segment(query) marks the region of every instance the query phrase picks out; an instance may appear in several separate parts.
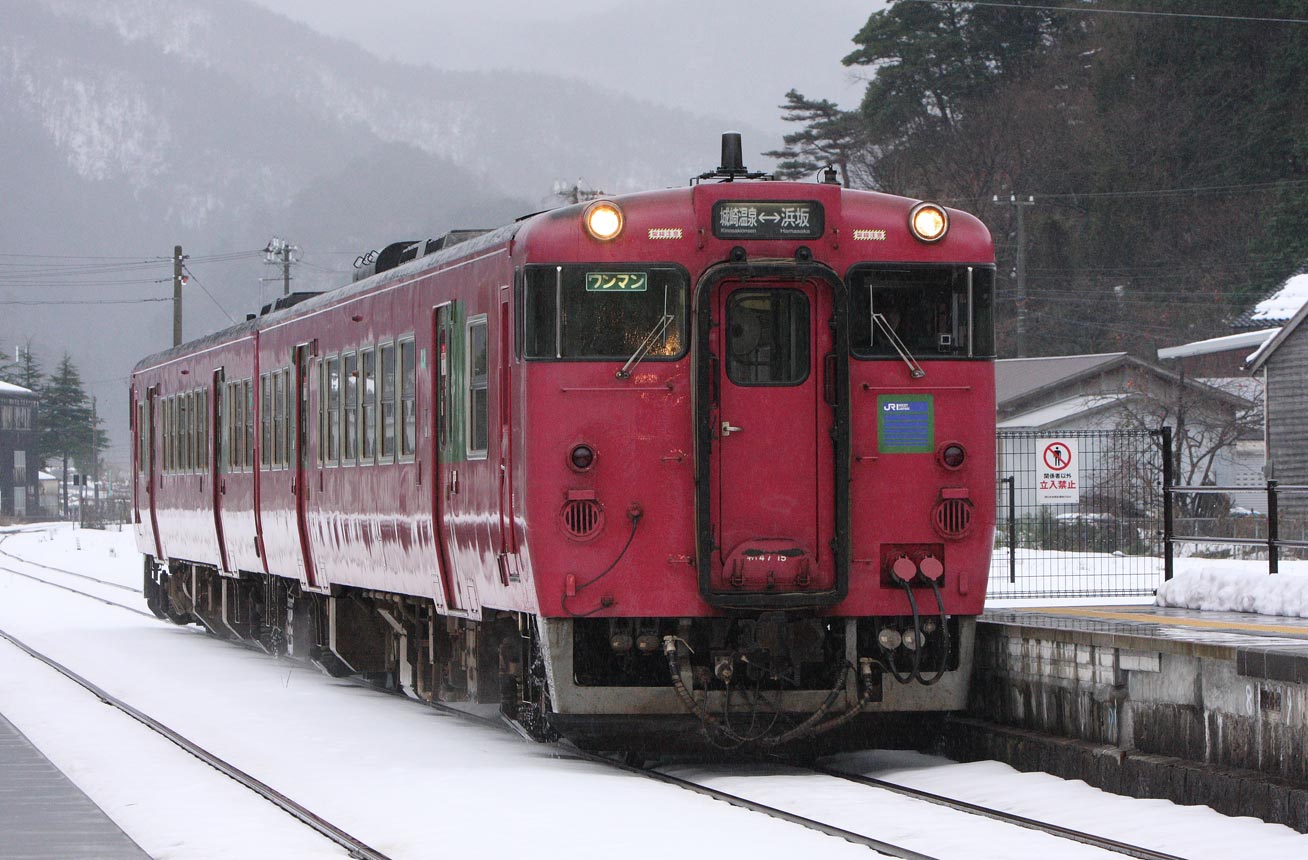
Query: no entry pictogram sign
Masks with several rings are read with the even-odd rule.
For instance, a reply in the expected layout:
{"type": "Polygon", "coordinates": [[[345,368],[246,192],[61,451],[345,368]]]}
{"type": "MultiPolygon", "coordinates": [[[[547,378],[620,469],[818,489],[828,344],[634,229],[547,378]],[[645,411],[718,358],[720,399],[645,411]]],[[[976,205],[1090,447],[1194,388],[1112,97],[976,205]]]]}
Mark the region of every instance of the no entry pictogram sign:
{"type": "Polygon", "coordinates": [[[1075,439],[1057,438],[1041,438],[1036,441],[1038,457],[1036,480],[1037,500],[1040,504],[1079,504],[1080,473],[1078,448],[1075,439]]]}

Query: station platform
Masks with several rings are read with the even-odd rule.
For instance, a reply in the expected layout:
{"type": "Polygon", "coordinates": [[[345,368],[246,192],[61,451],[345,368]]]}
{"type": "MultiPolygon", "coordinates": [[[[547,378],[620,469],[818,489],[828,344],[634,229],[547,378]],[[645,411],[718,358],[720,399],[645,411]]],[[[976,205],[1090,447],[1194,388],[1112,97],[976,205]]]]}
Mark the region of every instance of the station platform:
{"type": "Polygon", "coordinates": [[[1132,796],[1161,797],[1180,803],[1202,803],[1232,815],[1251,815],[1308,832],[1308,619],[1139,605],[1001,608],[987,610],[979,619],[968,715],[954,723],[955,754],[959,758],[995,758],[1025,770],[1041,770],[1132,796]]]}
{"type": "Polygon", "coordinates": [[[0,860],[150,860],[149,855],[125,834],[113,821],[6,719],[0,714],[0,860]]]}

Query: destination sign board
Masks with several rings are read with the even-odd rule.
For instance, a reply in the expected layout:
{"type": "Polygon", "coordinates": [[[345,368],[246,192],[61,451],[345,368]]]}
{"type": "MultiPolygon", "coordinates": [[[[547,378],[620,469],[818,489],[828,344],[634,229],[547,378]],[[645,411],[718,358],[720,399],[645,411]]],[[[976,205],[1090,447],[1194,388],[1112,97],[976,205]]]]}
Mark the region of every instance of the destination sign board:
{"type": "Polygon", "coordinates": [[[825,227],[824,209],[818,201],[776,201],[720,200],[714,204],[712,212],[713,232],[715,237],[733,239],[816,239],[823,235],[825,227]]]}

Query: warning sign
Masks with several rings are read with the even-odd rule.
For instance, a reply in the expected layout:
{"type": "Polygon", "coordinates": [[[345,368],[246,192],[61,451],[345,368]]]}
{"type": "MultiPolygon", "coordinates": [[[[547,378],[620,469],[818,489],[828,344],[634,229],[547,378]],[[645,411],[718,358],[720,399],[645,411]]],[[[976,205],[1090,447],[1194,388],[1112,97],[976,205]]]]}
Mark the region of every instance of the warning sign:
{"type": "Polygon", "coordinates": [[[1079,504],[1080,466],[1076,439],[1042,438],[1037,440],[1037,501],[1041,504],[1079,504]]]}

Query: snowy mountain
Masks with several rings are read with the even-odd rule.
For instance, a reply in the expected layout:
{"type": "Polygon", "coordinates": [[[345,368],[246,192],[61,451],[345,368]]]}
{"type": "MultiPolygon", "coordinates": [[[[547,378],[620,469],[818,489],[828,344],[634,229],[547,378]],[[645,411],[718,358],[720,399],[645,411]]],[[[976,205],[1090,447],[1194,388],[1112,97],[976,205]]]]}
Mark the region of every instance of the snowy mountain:
{"type": "MultiPolygon", "coordinates": [[[[304,249],[295,287],[315,290],[347,282],[353,255],[396,239],[437,235],[456,226],[493,226],[545,206],[556,180],[576,181],[613,192],[677,184],[716,164],[719,133],[740,123],[653,106],[582,81],[518,72],[450,72],[382,60],[242,0],[3,0],[0,59],[0,255],[30,255],[24,260],[100,255],[135,259],[166,258],[177,243],[194,259],[193,272],[211,297],[187,291],[185,333],[190,338],[240,318],[277,289],[258,282],[271,274],[258,255],[202,265],[201,258],[259,249],[276,234],[304,249]]],[[[171,342],[171,309],[162,303],[112,306],[0,306],[0,345],[33,339],[36,352],[51,367],[65,348],[83,368],[102,402],[123,403],[122,382],[134,358],[171,342]]],[[[15,277],[0,256],[0,301],[97,300],[170,296],[171,265],[164,259],[147,279],[15,277]]],[[[122,452],[124,419],[111,416],[110,432],[122,452]]]]}

